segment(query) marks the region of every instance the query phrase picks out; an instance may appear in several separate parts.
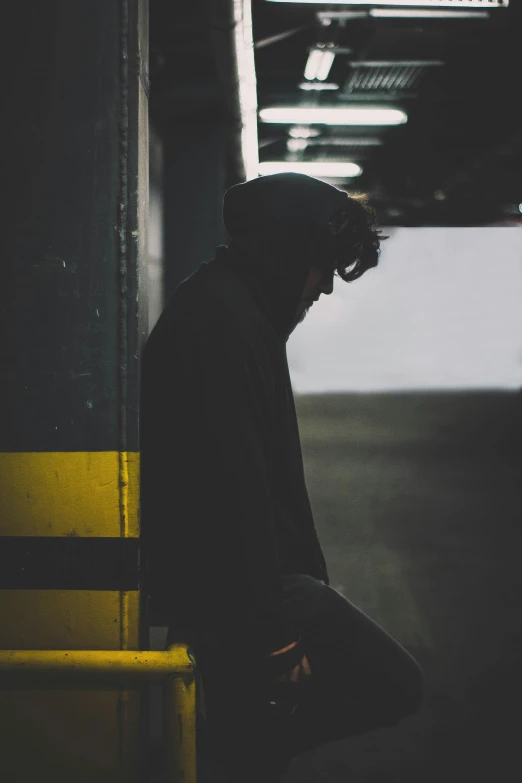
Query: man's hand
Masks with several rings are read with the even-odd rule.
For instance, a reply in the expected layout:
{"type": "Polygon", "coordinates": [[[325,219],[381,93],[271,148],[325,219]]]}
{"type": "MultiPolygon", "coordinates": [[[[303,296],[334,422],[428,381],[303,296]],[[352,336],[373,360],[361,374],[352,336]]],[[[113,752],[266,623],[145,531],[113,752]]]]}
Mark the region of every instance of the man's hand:
{"type": "Polygon", "coordinates": [[[272,682],[285,683],[294,683],[304,685],[308,680],[311,675],[311,668],[307,656],[304,654],[299,664],[288,672],[273,679],[272,682]]]}

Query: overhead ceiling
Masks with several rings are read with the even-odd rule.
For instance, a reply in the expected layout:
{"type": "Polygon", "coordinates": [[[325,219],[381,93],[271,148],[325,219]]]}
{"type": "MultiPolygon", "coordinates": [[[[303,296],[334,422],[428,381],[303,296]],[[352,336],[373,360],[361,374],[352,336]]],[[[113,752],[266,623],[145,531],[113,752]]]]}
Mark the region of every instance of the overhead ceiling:
{"type": "MultiPolygon", "coordinates": [[[[521,2],[512,0],[507,7],[497,7],[495,0],[484,0],[480,9],[463,13],[464,1],[456,0],[450,5],[459,6],[462,17],[372,17],[371,9],[391,9],[390,3],[293,3],[252,0],[258,109],[281,106],[377,106],[401,109],[407,114],[407,122],[394,127],[309,125],[315,135],[296,142],[296,126],[258,122],[259,161],[353,161],[363,169],[360,176],[335,182],[344,188],[369,192],[381,222],[387,225],[457,225],[516,224],[522,217],[518,205],[522,203],[522,122],[520,118],[520,42],[522,34],[521,2]],[[312,80],[303,78],[310,50],[320,45],[336,54],[326,82],[337,86],[327,90],[303,89],[299,86],[312,80]]],[[[219,112],[208,28],[198,4],[168,4],[151,0],[151,106],[158,108],[160,95],[184,94],[186,108],[192,100],[209,111],[219,112]],[[179,69],[183,50],[193,52],[190,69],[179,69]]]]}
{"type": "Polygon", "coordinates": [[[393,127],[314,126],[321,132],[302,149],[296,151],[289,132],[293,126],[259,123],[260,160],[319,159],[351,160],[362,166],[362,176],[345,181],[343,186],[369,192],[383,222],[414,225],[477,224],[516,219],[522,198],[522,145],[520,43],[522,36],[520,2],[512,0],[508,8],[490,8],[488,16],[457,18],[369,17],[371,5],[282,3],[253,0],[253,18],[259,107],[312,104],[343,106],[377,105],[403,109],[409,118],[405,124],[393,127]],[[301,90],[309,49],[320,43],[331,44],[336,55],[327,80],[339,89],[316,91],[301,90]],[[351,11],[353,18],[339,15],[351,11]]]}

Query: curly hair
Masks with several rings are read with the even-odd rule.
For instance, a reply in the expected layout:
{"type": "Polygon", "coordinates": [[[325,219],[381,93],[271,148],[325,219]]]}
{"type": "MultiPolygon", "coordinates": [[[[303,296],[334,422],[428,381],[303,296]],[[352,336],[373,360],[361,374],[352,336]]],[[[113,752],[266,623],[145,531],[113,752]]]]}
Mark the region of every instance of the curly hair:
{"type": "Polygon", "coordinates": [[[342,204],[328,224],[328,232],[331,239],[331,256],[327,262],[331,273],[333,264],[334,274],[338,276],[345,282],[351,282],[357,279],[370,268],[377,266],[380,252],[380,242],[388,238],[382,235],[377,225],[375,211],[369,203],[369,195],[362,193],[341,191],[346,198],[346,202],[342,204]]]}

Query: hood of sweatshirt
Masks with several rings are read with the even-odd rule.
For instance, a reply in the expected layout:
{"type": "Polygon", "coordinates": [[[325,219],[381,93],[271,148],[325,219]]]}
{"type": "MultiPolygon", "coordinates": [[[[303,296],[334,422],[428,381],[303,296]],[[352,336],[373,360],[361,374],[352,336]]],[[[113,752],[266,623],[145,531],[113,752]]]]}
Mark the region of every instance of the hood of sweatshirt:
{"type": "Polygon", "coordinates": [[[315,178],[300,174],[284,173],[257,178],[234,186],[226,191],[223,204],[223,220],[230,239],[229,247],[219,246],[216,259],[231,266],[266,312],[280,338],[286,340],[295,321],[296,311],[311,265],[321,266],[333,260],[333,241],[326,225],[346,201],[344,192],[315,178]]]}

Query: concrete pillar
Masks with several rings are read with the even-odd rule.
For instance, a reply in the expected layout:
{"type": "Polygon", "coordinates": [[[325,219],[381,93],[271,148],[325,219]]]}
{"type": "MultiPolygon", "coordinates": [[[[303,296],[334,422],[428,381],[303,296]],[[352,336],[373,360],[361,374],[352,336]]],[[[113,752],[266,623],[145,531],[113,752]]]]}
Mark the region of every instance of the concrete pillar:
{"type": "MultiPolygon", "coordinates": [[[[34,0],[10,6],[3,31],[6,81],[3,126],[10,134],[3,146],[9,163],[2,185],[9,202],[2,237],[1,331],[3,404],[0,411],[0,647],[7,649],[139,649],[146,637],[140,597],[139,545],[138,358],[147,323],[144,262],[147,238],[148,180],[148,0],[34,0]]],[[[54,781],[130,782],[139,780],[140,699],[138,691],[68,691],[0,692],[0,749],[5,780],[28,781],[41,774],[54,781]]]]}

